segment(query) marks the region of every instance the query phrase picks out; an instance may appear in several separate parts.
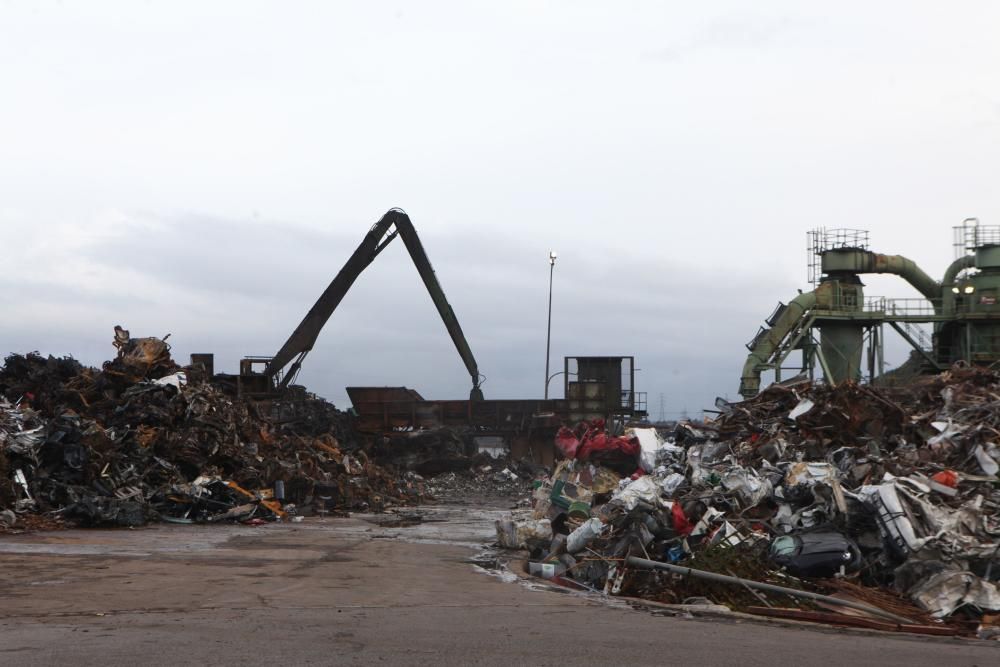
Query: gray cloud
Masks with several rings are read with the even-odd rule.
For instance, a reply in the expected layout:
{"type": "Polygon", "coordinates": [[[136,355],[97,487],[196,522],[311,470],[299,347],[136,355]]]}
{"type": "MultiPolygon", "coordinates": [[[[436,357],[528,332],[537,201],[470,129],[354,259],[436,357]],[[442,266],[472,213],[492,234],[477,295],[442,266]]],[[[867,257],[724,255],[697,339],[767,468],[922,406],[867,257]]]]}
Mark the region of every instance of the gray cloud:
{"type": "MultiPolygon", "coordinates": [[[[138,334],[173,333],[176,354],[215,350],[221,368],[235,370],[240,355],[274,353],[379,215],[396,204],[409,210],[478,359],[492,397],[538,396],[542,393],[548,249],[557,250],[552,355],[634,353],[653,406],[663,392],[669,412],[705,407],[718,394],[734,395],[747,341],[774,305],[805,285],[804,231],[815,226],[868,228],[877,251],[906,254],[935,276],[952,260],[949,226],[972,214],[993,225],[1000,219],[994,176],[1000,169],[1000,125],[995,122],[996,4],[841,3],[836,13],[789,0],[747,10],[744,3],[599,5],[423,2],[419,9],[391,2],[278,4],[111,2],[4,4],[0,11],[0,63],[6,103],[0,106],[0,232],[0,350],[72,353],[93,364],[110,355],[110,327],[121,322],[138,334]],[[683,64],[666,67],[654,57],[659,52],[683,64]]],[[[408,384],[433,397],[463,397],[469,380],[401,246],[391,248],[364,274],[321,336],[303,372],[303,382],[342,403],[346,384],[408,384]]],[[[899,280],[871,278],[869,295],[914,296],[899,280]]]]}

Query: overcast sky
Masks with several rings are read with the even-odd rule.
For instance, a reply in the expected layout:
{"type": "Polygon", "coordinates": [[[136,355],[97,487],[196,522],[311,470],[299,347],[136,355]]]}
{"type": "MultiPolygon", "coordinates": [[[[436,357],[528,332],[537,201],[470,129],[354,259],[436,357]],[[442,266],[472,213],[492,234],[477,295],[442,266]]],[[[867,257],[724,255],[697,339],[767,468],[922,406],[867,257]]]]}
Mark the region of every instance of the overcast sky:
{"type": "MultiPolygon", "coordinates": [[[[937,278],[953,258],[951,227],[970,215],[1000,225],[1000,122],[1000,5],[992,2],[490,2],[65,2],[0,0],[0,351],[70,354],[89,364],[111,357],[112,327],[120,323],[137,335],[172,335],[175,357],[183,363],[191,352],[215,351],[219,370],[235,371],[241,355],[273,355],[378,217],[395,205],[410,213],[484,374],[487,398],[540,398],[543,388],[549,249],[556,249],[552,355],[635,354],[654,418],[663,393],[668,415],[709,407],[716,394],[735,398],[747,341],[779,300],[787,301],[806,285],[806,230],[819,226],[868,228],[875,251],[908,255],[937,278]]],[[[466,397],[469,379],[401,243],[370,266],[324,330],[299,380],[342,406],[348,385],[407,385],[430,398],[466,397]]],[[[894,278],[871,277],[868,295],[918,296],[914,289],[894,278]]],[[[899,364],[905,351],[897,345],[888,361],[899,364]]]]}

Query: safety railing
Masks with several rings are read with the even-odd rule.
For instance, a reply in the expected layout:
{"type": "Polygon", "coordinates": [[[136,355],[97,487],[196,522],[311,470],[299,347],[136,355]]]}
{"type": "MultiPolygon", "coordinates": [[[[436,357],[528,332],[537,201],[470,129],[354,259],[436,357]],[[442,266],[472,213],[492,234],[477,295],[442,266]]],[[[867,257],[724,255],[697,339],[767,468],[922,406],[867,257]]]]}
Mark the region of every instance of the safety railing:
{"type": "MultiPolygon", "coordinates": [[[[884,299],[884,306],[887,316],[898,319],[903,317],[932,316],[940,311],[940,303],[935,303],[930,300],[908,298],[910,299],[884,299]]],[[[928,351],[933,349],[932,337],[921,327],[911,322],[903,320],[901,324],[902,328],[921,349],[928,351]]]]}
{"type": "MultiPolygon", "coordinates": [[[[877,296],[865,297],[859,310],[855,298],[835,299],[831,305],[825,306],[821,310],[858,314],[858,313],[879,316],[884,319],[897,321],[914,341],[923,348],[929,351],[932,347],[932,339],[926,330],[916,324],[911,320],[929,319],[934,318],[941,310],[941,301],[922,298],[889,298],[877,296]]],[[[847,297],[854,297],[848,293],[847,297]]]]}
{"type": "Polygon", "coordinates": [[[820,310],[853,313],[869,313],[884,314],[889,317],[917,317],[932,316],[940,311],[941,299],[930,300],[923,298],[889,298],[878,296],[869,296],[864,298],[860,307],[854,294],[836,295],[830,302],[816,308],[820,310]]]}
{"type": "Polygon", "coordinates": [[[647,392],[640,392],[629,390],[622,390],[620,394],[620,408],[624,410],[645,414],[647,409],[647,392]]]}
{"type": "MultiPolygon", "coordinates": [[[[864,311],[869,312],[884,312],[887,317],[912,318],[939,315],[944,313],[941,299],[903,298],[866,297],[864,311]]],[[[992,295],[981,295],[977,293],[957,295],[949,305],[947,313],[958,315],[981,314],[998,314],[998,305],[996,297],[992,295]]]]}
{"type": "Polygon", "coordinates": [[[932,316],[941,311],[941,299],[930,300],[923,298],[881,298],[881,303],[878,309],[884,312],[891,317],[903,317],[932,316]]]}
{"type": "Polygon", "coordinates": [[[841,248],[849,248],[867,250],[869,246],[869,232],[865,230],[842,228],[817,228],[807,233],[808,279],[810,284],[817,285],[822,274],[821,263],[821,256],[825,251],[841,248]]]}
{"type": "Polygon", "coordinates": [[[962,225],[953,227],[955,255],[956,259],[985,245],[995,245],[1000,244],[1000,226],[994,225],[980,225],[977,218],[969,218],[964,220],[962,225]]]}

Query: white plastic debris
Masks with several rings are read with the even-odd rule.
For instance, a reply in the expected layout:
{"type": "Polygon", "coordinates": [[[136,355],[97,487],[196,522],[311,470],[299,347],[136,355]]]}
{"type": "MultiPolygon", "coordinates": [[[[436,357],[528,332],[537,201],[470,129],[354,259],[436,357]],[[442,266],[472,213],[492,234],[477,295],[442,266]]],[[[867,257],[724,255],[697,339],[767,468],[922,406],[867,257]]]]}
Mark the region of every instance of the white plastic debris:
{"type": "Polygon", "coordinates": [[[660,488],[653,477],[646,475],[635,480],[629,481],[627,485],[617,491],[613,495],[613,500],[620,500],[628,511],[634,510],[641,500],[656,508],[661,507],[660,488]]]}
{"type": "Polygon", "coordinates": [[[636,438],[640,445],[640,454],[639,459],[640,467],[647,473],[652,473],[661,462],[660,460],[665,453],[680,455],[684,452],[683,448],[677,446],[661,437],[658,431],[654,427],[638,428],[626,429],[626,435],[636,438]]]}
{"type": "Polygon", "coordinates": [[[657,454],[664,444],[655,428],[635,428],[630,430],[632,435],[639,441],[640,447],[640,465],[645,472],[649,473],[653,471],[656,466],[657,454]]]}
{"type": "MultiPolygon", "coordinates": [[[[986,475],[995,476],[1000,469],[1000,465],[994,456],[990,456],[992,452],[988,452],[982,445],[975,445],[974,454],[980,467],[986,475]]],[[[998,451],[996,445],[990,444],[989,448],[994,451],[998,451]]]]}
{"type": "Polygon", "coordinates": [[[950,420],[946,422],[938,421],[931,422],[931,425],[940,432],[927,440],[927,445],[933,448],[952,443],[953,439],[958,435],[967,430],[968,426],[952,423],[950,420]]]}
{"type": "Polygon", "coordinates": [[[788,416],[789,419],[796,420],[801,416],[809,412],[816,404],[810,399],[802,399],[790,412],[788,416]]]}
{"type": "Polygon", "coordinates": [[[162,386],[172,386],[178,389],[187,384],[187,380],[186,375],[183,371],[179,371],[170,375],[165,376],[154,381],[155,384],[162,386]]]}

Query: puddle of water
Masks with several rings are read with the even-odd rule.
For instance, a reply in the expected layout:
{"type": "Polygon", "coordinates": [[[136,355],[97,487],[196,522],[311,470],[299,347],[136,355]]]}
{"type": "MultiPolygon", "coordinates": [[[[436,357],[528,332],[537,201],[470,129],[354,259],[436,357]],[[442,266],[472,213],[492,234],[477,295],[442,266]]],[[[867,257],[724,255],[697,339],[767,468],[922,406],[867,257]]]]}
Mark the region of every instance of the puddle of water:
{"type": "Polygon", "coordinates": [[[148,557],[157,554],[176,554],[216,550],[234,536],[254,535],[263,537],[276,531],[301,530],[334,531],[338,537],[362,539],[393,539],[413,543],[454,545],[477,548],[494,538],[494,520],[503,513],[503,509],[483,509],[443,505],[405,509],[396,515],[355,514],[349,519],[311,517],[300,523],[277,523],[254,527],[239,525],[216,525],[212,526],[160,524],[137,530],[103,529],[73,529],[56,533],[29,534],[0,538],[0,553],[19,554],[45,554],[79,556],[148,557]],[[380,522],[397,520],[412,524],[393,527],[374,525],[380,522]],[[417,514],[422,518],[418,523],[413,519],[417,514]]]}
{"type": "Polygon", "coordinates": [[[75,529],[54,533],[26,534],[0,540],[0,553],[19,554],[43,554],[79,556],[148,557],[158,554],[188,554],[192,552],[204,552],[218,548],[233,536],[257,534],[267,527],[253,527],[236,525],[216,526],[182,526],[163,524],[137,530],[103,529],[75,529]]]}
{"type": "MultiPolygon", "coordinates": [[[[360,519],[367,524],[328,524],[331,528],[335,526],[338,534],[365,538],[394,539],[408,543],[464,546],[470,548],[479,548],[485,543],[492,542],[495,537],[495,521],[507,511],[502,509],[486,509],[444,505],[422,506],[393,515],[354,514],[351,518],[360,519]],[[401,519],[406,525],[396,525],[397,519],[401,519]],[[412,518],[417,514],[421,516],[420,522],[412,518]]],[[[327,523],[297,524],[314,529],[322,529],[327,523]]]]}

